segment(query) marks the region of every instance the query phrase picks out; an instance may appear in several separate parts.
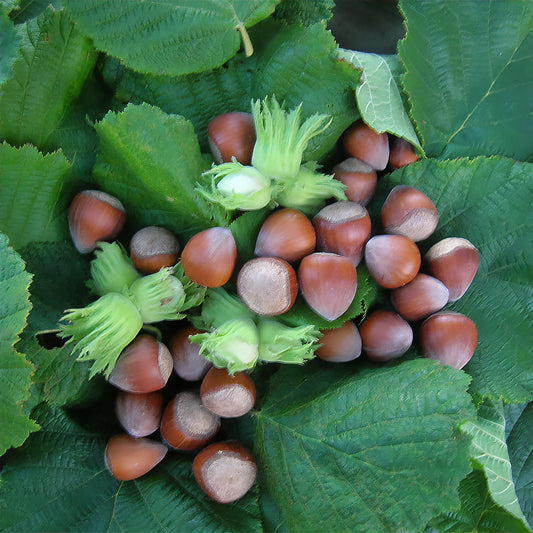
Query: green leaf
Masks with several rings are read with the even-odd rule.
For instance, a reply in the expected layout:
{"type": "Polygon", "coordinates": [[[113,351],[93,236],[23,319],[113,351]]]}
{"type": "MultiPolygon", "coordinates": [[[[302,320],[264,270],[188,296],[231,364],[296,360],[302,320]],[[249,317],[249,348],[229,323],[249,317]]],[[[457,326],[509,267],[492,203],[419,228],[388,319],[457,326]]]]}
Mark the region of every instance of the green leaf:
{"type": "Polygon", "coordinates": [[[533,297],[533,252],[531,240],[533,221],[531,199],[533,192],[533,165],[498,157],[486,158],[482,157],[472,160],[440,161],[429,159],[412,164],[380,180],[374,202],[375,206],[381,206],[386,196],[394,186],[402,183],[421,189],[435,203],[441,217],[436,231],[430,238],[420,244],[423,253],[433,244],[446,237],[463,237],[473,243],[480,252],[480,266],[472,285],[461,299],[446,307],[469,316],[477,324],[479,339],[477,350],[465,369],[472,377],[471,390],[496,401],[523,402],[531,399],[533,388],[533,367],[531,359],[531,342],[533,326],[529,319],[533,297]]]}
{"type": "Polygon", "coordinates": [[[12,21],[10,19],[8,15],[10,8],[7,4],[3,3],[0,6],[0,48],[2,51],[0,58],[0,84],[3,84],[11,75],[13,71],[12,67],[15,60],[18,48],[21,40],[21,36],[17,32],[12,21]]]}
{"type": "Polygon", "coordinates": [[[493,533],[529,533],[530,529],[524,525],[523,521],[517,518],[498,505],[492,500],[485,477],[480,470],[474,470],[459,484],[459,496],[461,500],[461,506],[459,510],[436,518],[430,522],[430,526],[439,532],[472,533],[488,532],[493,533]]]}
{"type": "Polygon", "coordinates": [[[379,55],[340,49],[338,53],[339,58],[349,62],[362,71],[360,84],[356,90],[358,108],[364,121],[379,133],[388,132],[398,137],[402,137],[421,150],[417,136],[405,110],[403,100],[390,65],[390,61],[379,55]]]}
{"type": "Polygon", "coordinates": [[[412,115],[418,127],[425,152],[429,156],[444,158],[483,155],[504,155],[520,160],[533,161],[531,138],[533,134],[533,60],[533,4],[528,0],[516,0],[512,2],[489,0],[481,7],[478,1],[451,2],[443,0],[428,2],[401,1],[400,6],[406,19],[407,36],[399,45],[399,52],[406,69],[404,85],[412,104],[412,115]]]}
{"type": "Polygon", "coordinates": [[[34,147],[27,145],[20,148],[14,148],[5,142],[0,145],[0,162],[2,170],[2,179],[0,183],[0,222],[2,230],[9,236],[13,247],[18,249],[33,241],[58,241],[68,236],[67,211],[73,184],[70,165],[60,151],[44,156],[34,147]]]}
{"type": "Polygon", "coordinates": [[[516,493],[512,477],[510,460],[505,438],[505,422],[502,403],[496,404],[487,399],[478,408],[478,419],[466,423],[462,429],[473,438],[472,442],[471,455],[477,468],[483,470],[487,479],[487,484],[490,496],[495,503],[522,521],[527,528],[527,522],[521,510],[516,493]]]}
{"type": "Polygon", "coordinates": [[[267,216],[271,213],[271,209],[266,208],[259,210],[246,212],[242,214],[231,223],[229,227],[236,242],[238,254],[238,263],[242,264],[255,257],[255,249],[257,237],[260,229],[267,216]]]}
{"type": "Polygon", "coordinates": [[[31,432],[38,430],[39,426],[29,419],[23,405],[29,397],[29,390],[33,366],[25,359],[24,355],[17,352],[13,346],[19,341],[19,336],[26,324],[26,319],[31,307],[28,297],[28,290],[31,280],[31,275],[26,272],[24,263],[21,258],[8,244],[7,236],[0,234],[0,300],[2,304],[0,308],[0,323],[1,327],[0,346],[0,386],[2,393],[0,397],[0,417],[2,421],[2,430],[0,434],[0,456],[11,446],[18,447],[24,442],[31,432]]]}
{"type": "Polygon", "coordinates": [[[18,4],[10,14],[10,18],[13,20],[15,24],[20,24],[32,18],[34,18],[41,14],[50,4],[56,10],[60,10],[62,7],[62,0],[16,0],[12,3],[18,4]]]}
{"type": "Polygon", "coordinates": [[[350,306],[346,312],[338,318],[332,321],[328,321],[313,311],[301,296],[298,297],[294,305],[289,311],[278,317],[281,321],[289,325],[296,326],[304,326],[312,323],[321,329],[330,329],[340,327],[347,321],[358,317],[363,319],[368,309],[374,301],[377,295],[377,286],[375,282],[364,265],[362,264],[357,267],[358,282],[356,295],[350,306]]]}
{"type": "Polygon", "coordinates": [[[146,73],[176,75],[203,71],[219,67],[238,52],[241,42],[241,35],[237,30],[252,26],[272,13],[279,0],[172,0],[163,2],[135,0],[125,2],[93,0],[78,1],[66,0],[66,5],[71,16],[78,24],[81,30],[92,38],[97,48],[123,60],[126,65],[135,70],[146,73]]]}
{"type": "Polygon", "coordinates": [[[94,72],[87,80],[80,95],[71,105],[59,124],[52,133],[43,149],[50,151],[60,148],[66,157],[72,165],[74,175],[85,182],[90,181],[90,177],[95,160],[98,147],[98,137],[92,124],[101,119],[109,109],[110,99],[106,93],[107,89],[98,75],[94,72]]]}
{"type": "Polygon", "coordinates": [[[33,381],[38,384],[38,391],[32,391],[42,400],[58,406],[77,404],[91,398],[101,390],[101,382],[95,379],[89,380],[89,363],[77,361],[77,355],[72,353],[73,344],[48,349],[40,344],[41,332],[48,332],[43,335],[53,336],[58,327],[58,321],[65,309],[85,306],[92,299],[85,284],[89,276],[88,259],[77,252],[69,241],[57,243],[33,243],[21,249],[20,253],[26,262],[27,270],[33,274],[31,301],[32,307],[28,320],[28,325],[22,336],[20,344],[29,359],[35,367],[33,381]],[[58,258],[62,259],[58,268],[58,258]]]}
{"type": "Polygon", "coordinates": [[[73,406],[84,405],[95,400],[105,387],[105,381],[100,375],[89,380],[90,372],[90,364],[86,361],[79,361],[71,343],[62,347],[54,347],[49,349],[40,345],[36,336],[26,336],[21,340],[21,344],[28,358],[35,367],[35,371],[32,377],[34,387],[32,391],[33,400],[39,402],[44,401],[54,406],[73,406]]]}
{"type": "Polygon", "coordinates": [[[80,93],[84,83],[96,63],[97,55],[90,40],[79,32],[72,21],[61,11],[55,11],[50,8],[42,15],[25,23],[22,42],[17,59],[13,67],[14,73],[13,77],[3,85],[0,104],[0,120],[2,124],[2,139],[18,146],[29,142],[40,148],[44,148],[52,132],[58,125],[72,102],[80,93]]]}
{"type": "Polygon", "coordinates": [[[182,117],[168,114],[147,104],[137,106],[131,104],[121,113],[109,112],[102,121],[95,125],[100,141],[100,148],[93,174],[95,181],[107,192],[119,198],[125,207],[127,214],[135,220],[138,226],[146,225],[162,225],[173,231],[183,240],[200,231],[212,226],[227,225],[224,212],[208,203],[194,190],[207,166],[201,155],[197,140],[191,123],[182,117]]]}
{"type": "Polygon", "coordinates": [[[122,101],[147,102],[156,105],[168,113],[180,114],[190,120],[199,136],[202,149],[207,150],[207,123],[216,116],[229,111],[251,111],[250,100],[274,94],[280,102],[285,101],[287,110],[303,102],[302,115],[304,119],[315,113],[325,113],[333,117],[332,123],[325,132],[312,141],[305,155],[306,160],[321,157],[332,147],[345,129],[359,117],[355,104],[354,93],[360,74],[350,65],[335,58],[336,43],[323,24],[316,24],[307,28],[287,26],[269,20],[252,29],[250,33],[255,45],[254,55],[247,60],[240,53],[222,68],[205,73],[178,77],[141,75],[128,70],[121,72],[110,61],[105,64],[104,75],[108,82],[118,84],[117,95],[122,101]]]}
{"type": "Polygon", "coordinates": [[[517,495],[523,512],[528,520],[531,529],[533,526],[533,440],[530,438],[533,431],[533,404],[511,406],[506,411],[507,416],[511,408],[518,408],[520,414],[512,423],[506,415],[506,420],[507,444],[512,467],[513,479],[517,495]]]}
{"type": "Polygon", "coordinates": [[[256,491],[252,491],[233,505],[218,504],[209,499],[197,485],[192,472],[192,456],[171,453],[150,473],[133,481],[121,482],[110,476],[104,464],[105,440],[99,435],[83,429],[59,409],[40,407],[36,413],[43,430],[34,436],[5,467],[2,472],[3,497],[0,504],[3,531],[119,531],[128,532],[141,531],[162,532],[166,531],[213,532],[221,531],[234,532],[244,531],[257,532],[261,530],[256,491]]]}
{"type": "Polygon", "coordinates": [[[283,20],[288,24],[300,24],[307,26],[323,20],[329,20],[332,16],[332,10],[335,6],[334,0],[314,0],[311,2],[307,0],[282,0],[277,6],[274,14],[275,18],[283,20]]]}
{"type": "Polygon", "coordinates": [[[92,299],[86,286],[86,282],[89,278],[89,264],[87,256],[83,256],[76,251],[70,242],[63,241],[54,243],[32,243],[22,248],[20,252],[26,263],[28,271],[33,274],[32,290],[31,295],[32,309],[29,316],[28,330],[33,334],[58,328],[58,321],[65,309],[84,306],[92,299]],[[62,262],[57,263],[60,257],[62,262]]]}
{"type": "Polygon", "coordinates": [[[274,36],[268,24],[263,25],[270,38],[264,35],[265,46],[258,55],[258,66],[253,79],[252,96],[260,98],[273,93],[280,102],[284,101],[288,110],[302,103],[302,117],[307,117],[317,112],[330,115],[333,120],[325,132],[311,140],[303,160],[318,160],[332,148],[344,130],[359,117],[354,104],[353,91],[359,81],[360,73],[351,65],[336,58],[337,45],[331,33],[325,29],[325,23],[318,23],[306,28],[295,26],[282,27],[274,36]]]}
{"type": "Polygon", "coordinates": [[[469,440],[459,434],[458,425],[474,415],[467,389],[469,378],[464,373],[428,360],[414,360],[391,366],[350,372],[346,368],[317,361],[298,368],[283,366],[276,375],[266,401],[257,414],[256,448],[268,488],[281,509],[290,531],[421,531],[430,518],[457,505],[456,486],[470,469],[467,454],[469,440]]]}

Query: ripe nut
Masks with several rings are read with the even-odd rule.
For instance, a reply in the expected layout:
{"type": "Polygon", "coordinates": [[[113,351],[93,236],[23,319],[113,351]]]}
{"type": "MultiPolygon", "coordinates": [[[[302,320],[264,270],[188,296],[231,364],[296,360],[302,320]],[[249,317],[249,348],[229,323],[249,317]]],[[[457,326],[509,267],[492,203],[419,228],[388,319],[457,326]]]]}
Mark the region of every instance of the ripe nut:
{"type": "Polygon", "coordinates": [[[330,321],[334,320],[346,312],[353,300],[357,289],[357,273],[352,261],[346,257],[332,253],[318,252],[307,256],[301,261],[298,274],[302,294],[307,303],[317,314],[330,321]]]}
{"type": "Polygon", "coordinates": [[[257,464],[250,452],[239,443],[235,441],[229,441],[210,444],[196,456],[193,463],[193,472],[198,483],[204,492],[214,500],[220,503],[231,503],[243,497],[253,485],[257,476],[257,464]]]}
{"type": "Polygon", "coordinates": [[[149,393],[137,394],[124,391],[118,393],[115,404],[115,412],[120,423],[127,433],[134,437],[144,437],[153,433],[159,428],[163,407],[163,396],[161,392],[157,391],[149,393]]]}
{"type": "Polygon", "coordinates": [[[337,165],[333,168],[334,178],[342,182],[346,187],[345,194],[348,200],[366,206],[373,196],[377,185],[377,173],[371,166],[356,158],[352,157],[345,160],[337,165]]]}
{"type": "Polygon", "coordinates": [[[266,218],[259,232],[256,243],[255,254],[262,257],[278,257],[290,262],[297,261],[315,250],[316,240],[315,230],[312,223],[301,211],[290,208],[285,208],[277,211],[266,218]]]}
{"type": "Polygon", "coordinates": [[[365,245],[370,237],[371,229],[371,222],[367,209],[356,203],[348,201],[339,201],[324,207],[313,219],[313,223],[317,237],[317,247],[319,251],[335,253],[347,257],[352,260],[354,267],[358,265],[362,258],[365,245]]]}
{"type": "Polygon", "coordinates": [[[354,360],[360,356],[362,347],[362,342],[360,334],[355,324],[351,321],[347,321],[339,328],[322,331],[322,336],[319,340],[320,346],[315,352],[318,357],[329,362],[346,362],[354,360]]]}
{"type": "Polygon", "coordinates": [[[409,321],[415,321],[423,319],[440,310],[447,304],[449,297],[449,292],[445,285],[440,281],[434,277],[419,273],[412,281],[402,287],[393,290],[391,296],[392,303],[400,315],[405,319],[409,321]]]}
{"type": "Polygon", "coordinates": [[[173,369],[173,360],[171,354],[165,346],[147,334],[141,334],[128,346],[123,351],[109,377],[109,382],[117,388],[134,393],[147,393],[162,389],[166,384],[173,369]]]}
{"type": "Polygon", "coordinates": [[[200,354],[200,344],[190,342],[189,336],[201,333],[201,330],[189,325],[181,328],[173,334],[167,344],[174,361],[174,370],[179,377],[187,381],[197,381],[204,377],[213,364],[200,354]]]}
{"type": "Polygon", "coordinates": [[[413,332],[410,325],[399,315],[393,312],[384,310],[378,310],[369,315],[364,321],[360,328],[360,332],[362,339],[363,349],[369,359],[376,362],[387,361],[401,357],[411,346],[413,339],[413,332]]]}
{"type": "Polygon", "coordinates": [[[273,316],[279,315],[289,310],[295,302],[298,292],[298,283],[296,273],[292,266],[285,260],[274,257],[260,257],[246,262],[240,270],[237,280],[237,288],[238,294],[246,306],[258,315],[273,316]]]}
{"type": "Polygon", "coordinates": [[[416,242],[423,240],[430,236],[436,228],[439,220],[438,212],[435,206],[427,196],[422,192],[412,187],[404,185],[400,185],[393,188],[384,203],[381,212],[381,218],[385,233],[402,235],[416,242]]]}
{"type": "Polygon", "coordinates": [[[343,134],[342,142],[345,149],[351,156],[363,161],[376,170],[384,170],[387,165],[389,157],[389,143],[387,133],[379,133],[371,128],[361,120],[351,125],[343,134]]]}
{"type": "Polygon", "coordinates": [[[178,261],[178,255],[180,250],[180,246],[177,238],[173,233],[164,228],[155,226],[148,226],[135,233],[130,242],[130,256],[136,268],[141,272],[145,274],[150,274],[158,272],[161,268],[174,266],[178,261]]]}
{"type": "Polygon", "coordinates": [[[145,474],[157,465],[165,456],[167,452],[167,448],[164,444],[145,438],[135,438],[129,435],[124,434],[113,436],[108,443],[105,452],[105,462],[106,466],[110,472],[116,479],[124,481],[135,479],[145,474]]]}
{"type": "Polygon", "coordinates": [[[393,142],[390,150],[389,161],[390,166],[394,169],[401,168],[419,160],[419,158],[416,154],[411,144],[403,138],[396,138],[393,142]]]}
{"type": "Polygon", "coordinates": [[[208,139],[210,148],[215,159],[218,163],[231,162],[234,156],[240,164],[250,165],[256,138],[253,116],[249,113],[241,112],[230,112],[216,117],[209,122],[208,127],[208,139]]]}
{"type": "Polygon", "coordinates": [[[231,232],[228,228],[214,227],[203,231],[192,237],[185,246],[182,253],[181,262],[188,277],[200,285],[208,287],[220,287],[229,281],[235,267],[237,256],[237,250],[235,241],[231,232]]]}
{"type": "Polygon", "coordinates": [[[447,311],[434,314],[423,322],[420,329],[420,341],[423,352],[426,357],[438,360],[445,364],[461,369],[470,361],[477,347],[478,335],[477,327],[471,319],[460,313],[447,311]]]}
{"type": "Polygon", "coordinates": [[[124,226],[126,219],[125,209],[119,200],[105,192],[93,190],[85,190],[75,196],[69,208],[68,217],[69,230],[75,247],[81,253],[88,253],[94,251],[98,241],[111,241],[116,238],[124,226]]]}
{"type": "Polygon", "coordinates": [[[233,418],[242,416],[251,410],[255,404],[256,394],[255,384],[247,373],[243,372],[236,372],[231,376],[226,369],[213,367],[206,375],[202,382],[200,392],[201,401],[205,407],[214,413],[224,418],[233,418]]]}
{"type": "Polygon", "coordinates": [[[479,252],[473,244],[466,239],[460,238],[446,238],[430,248],[424,257],[425,262],[433,275],[444,283],[448,289],[450,294],[450,301],[456,301],[463,296],[472,282],[477,272],[480,261],[480,256],[479,252]]]}
{"type": "Polygon", "coordinates": [[[186,391],[177,394],[166,407],[161,422],[161,434],[164,440],[172,447],[179,450],[193,450],[202,447],[214,438],[220,427],[220,418],[201,404],[199,393],[186,391]]]}
{"type": "Polygon", "coordinates": [[[369,271],[378,284],[385,288],[391,289],[400,287],[412,281],[418,272],[421,262],[421,255],[415,243],[406,237],[398,235],[380,235],[372,238],[368,241],[365,250],[365,261],[369,271]]]}

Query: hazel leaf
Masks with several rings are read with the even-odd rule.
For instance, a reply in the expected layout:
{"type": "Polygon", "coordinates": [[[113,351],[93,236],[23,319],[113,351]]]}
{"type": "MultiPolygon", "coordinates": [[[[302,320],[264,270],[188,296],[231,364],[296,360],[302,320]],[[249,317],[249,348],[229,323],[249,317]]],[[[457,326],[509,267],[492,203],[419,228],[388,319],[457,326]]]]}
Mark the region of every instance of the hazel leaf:
{"type": "Polygon", "coordinates": [[[30,419],[24,407],[24,402],[30,398],[29,388],[32,382],[33,365],[27,361],[24,355],[17,352],[14,346],[19,341],[19,335],[26,325],[26,320],[31,307],[29,300],[28,288],[31,281],[31,275],[25,271],[25,265],[21,257],[8,244],[7,235],[0,234],[0,299],[2,303],[0,317],[1,332],[0,343],[0,385],[2,392],[0,399],[0,416],[2,420],[2,430],[0,434],[0,454],[4,454],[6,450],[12,446],[19,446],[24,442],[31,432],[37,431],[39,427],[34,421],[30,419]]]}

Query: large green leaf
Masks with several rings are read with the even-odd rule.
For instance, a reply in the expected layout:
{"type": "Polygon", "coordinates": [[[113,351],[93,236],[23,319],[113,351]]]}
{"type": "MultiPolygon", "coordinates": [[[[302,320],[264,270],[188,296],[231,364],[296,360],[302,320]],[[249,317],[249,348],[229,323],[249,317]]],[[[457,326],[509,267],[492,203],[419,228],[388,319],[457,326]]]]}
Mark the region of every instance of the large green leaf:
{"type": "Polygon", "coordinates": [[[362,69],[361,82],[356,91],[358,107],[364,121],[378,132],[388,132],[405,139],[415,146],[421,149],[416,133],[404,108],[404,103],[390,64],[391,60],[379,55],[340,49],[339,54],[340,58],[351,63],[357,68],[362,69]]]}
{"type": "Polygon", "coordinates": [[[0,397],[0,416],[2,423],[2,430],[0,434],[0,456],[11,446],[19,446],[25,441],[29,434],[39,428],[28,416],[23,406],[24,402],[29,398],[29,390],[33,366],[26,360],[24,356],[15,350],[14,345],[18,342],[20,334],[26,324],[26,319],[31,306],[28,297],[28,289],[32,276],[26,272],[24,263],[21,258],[8,244],[7,235],[0,234],[0,300],[2,304],[0,308],[0,388],[2,393],[0,397]]]}
{"type": "Polygon", "coordinates": [[[175,75],[198,72],[215,68],[223,64],[235,54],[239,48],[242,39],[237,29],[251,26],[271,14],[279,0],[177,0],[154,1],[131,0],[127,2],[103,0],[67,0],[66,4],[70,14],[84,32],[92,38],[99,49],[123,60],[126,65],[140,72],[175,75]]]}
{"type": "Polygon", "coordinates": [[[265,403],[257,414],[256,447],[269,490],[283,512],[283,517],[291,531],[421,531],[431,517],[458,504],[456,486],[470,469],[467,454],[469,439],[461,437],[458,426],[474,414],[467,388],[469,379],[464,373],[428,360],[415,360],[385,367],[353,372],[353,366],[331,365],[318,361],[306,364],[304,368],[283,368],[275,375],[265,403]]]}
{"type": "Polygon", "coordinates": [[[50,532],[111,531],[132,532],[136,531],[165,532],[171,531],[204,532],[261,531],[256,491],[252,491],[233,505],[218,504],[209,499],[197,485],[192,472],[192,457],[188,454],[169,454],[152,472],[136,480],[121,482],[111,477],[104,465],[105,440],[99,435],[82,429],[60,410],[41,407],[37,411],[37,418],[43,429],[29,441],[2,471],[2,497],[0,508],[2,515],[2,531],[50,532]]]}
{"type": "MultiPolygon", "coordinates": [[[[73,343],[62,347],[55,345],[54,333],[58,327],[58,321],[67,308],[83,308],[92,300],[84,283],[89,277],[89,263],[86,257],[79,254],[69,242],[45,243],[33,243],[21,249],[20,253],[26,262],[27,270],[33,274],[31,301],[33,306],[28,319],[28,325],[21,339],[21,344],[28,358],[35,366],[33,381],[38,385],[39,399],[59,406],[76,403],[92,397],[100,389],[101,381],[97,378],[89,381],[89,363],[77,361],[77,354],[73,354],[73,343]],[[49,336],[52,344],[46,344],[49,336]]],[[[34,397],[37,390],[33,389],[34,397]]]]}
{"type": "Polygon", "coordinates": [[[194,189],[201,180],[201,174],[208,167],[202,157],[192,124],[181,116],[168,115],[157,108],[146,104],[138,105],[130,105],[121,113],[108,113],[102,121],[95,125],[100,141],[100,148],[93,174],[95,180],[103,189],[119,198],[124,205],[128,216],[133,218],[138,225],[160,225],[172,230],[180,237],[187,238],[207,227],[226,224],[225,213],[206,202],[194,189]]]}
{"type": "Polygon", "coordinates": [[[80,93],[87,77],[92,70],[97,59],[97,55],[90,40],[79,32],[72,21],[61,11],[55,11],[49,8],[44,14],[25,23],[22,42],[17,59],[13,67],[15,73],[2,87],[0,106],[0,120],[2,124],[2,139],[16,146],[30,142],[40,148],[44,148],[50,136],[61,120],[71,103],[80,93]]]}
{"type": "Polygon", "coordinates": [[[44,156],[34,147],[27,145],[17,149],[4,142],[0,147],[0,162],[2,170],[2,179],[0,183],[0,222],[2,231],[8,235],[14,248],[18,249],[33,241],[58,241],[68,236],[68,228],[66,214],[73,184],[70,165],[60,151],[44,156]]]}
{"type": "Polygon", "coordinates": [[[533,192],[533,165],[498,157],[487,158],[482,157],[472,160],[440,161],[429,159],[412,164],[380,180],[374,204],[379,207],[392,187],[399,184],[408,184],[426,193],[439,209],[440,219],[436,232],[420,245],[423,252],[431,245],[446,237],[462,237],[471,241],[480,251],[480,267],[471,287],[461,299],[448,307],[469,316],[478,326],[479,341],[476,353],[465,369],[473,377],[472,390],[497,401],[501,399],[510,402],[523,402],[531,399],[533,388],[533,364],[531,358],[531,342],[533,327],[530,318],[533,299],[533,252],[531,241],[533,221],[531,199],[533,192]]]}
{"type": "Polygon", "coordinates": [[[533,130],[533,60],[533,3],[528,0],[515,0],[511,2],[488,0],[482,4],[475,0],[456,2],[441,0],[422,2],[406,0],[399,3],[406,18],[407,36],[399,45],[399,52],[406,69],[404,84],[412,104],[412,115],[418,126],[426,155],[442,158],[498,154],[521,160],[533,160],[532,140],[533,130]]]}
{"type": "Polygon", "coordinates": [[[13,71],[12,66],[15,60],[18,47],[22,38],[17,32],[12,21],[10,19],[8,15],[10,8],[4,1],[0,6],[0,48],[2,51],[0,58],[0,84],[4,83],[11,75],[13,71]]]}
{"type": "Polygon", "coordinates": [[[305,28],[298,26],[287,26],[269,21],[259,25],[250,32],[256,46],[254,55],[246,60],[240,53],[222,68],[205,73],[178,77],[141,75],[130,70],[122,70],[109,61],[105,64],[104,75],[109,82],[117,86],[117,95],[122,101],[147,102],[162,108],[165,112],[183,115],[193,123],[203,149],[207,150],[207,123],[216,116],[229,111],[250,111],[250,100],[272,94],[292,107],[303,103],[303,115],[308,116],[315,113],[328,113],[334,118],[326,132],[312,140],[306,158],[319,158],[331,148],[345,129],[358,118],[354,95],[354,91],[359,79],[359,72],[351,65],[335,57],[336,43],[322,23],[305,28]]]}
{"type": "Polygon", "coordinates": [[[461,501],[461,506],[459,510],[433,519],[430,523],[432,531],[462,533],[530,533],[530,529],[524,525],[523,521],[496,504],[492,499],[483,472],[479,470],[473,470],[459,485],[459,494],[461,501]]]}
{"type": "Polygon", "coordinates": [[[533,528],[533,440],[531,436],[533,432],[533,403],[525,405],[511,406],[507,409],[507,413],[512,409],[517,408],[520,414],[511,422],[506,415],[506,422],[507,444],[512,467],[513,479],[521,508],[528,521],[531,528],[533,528]]]}
{"type": "Polygon", "coordinates": [[[473,438],[472,443],[471,455],[477,467],[483,470],[487,479],[487,484],[490,496],[495,503],[520,520],[527,526],[527,522],[521,510],[515,490],[508,451],[505,439],[505,422],[502,403],[496,404],[487,399],[478,408],[478,419],[466,423],[462,428],[473,438]]]}

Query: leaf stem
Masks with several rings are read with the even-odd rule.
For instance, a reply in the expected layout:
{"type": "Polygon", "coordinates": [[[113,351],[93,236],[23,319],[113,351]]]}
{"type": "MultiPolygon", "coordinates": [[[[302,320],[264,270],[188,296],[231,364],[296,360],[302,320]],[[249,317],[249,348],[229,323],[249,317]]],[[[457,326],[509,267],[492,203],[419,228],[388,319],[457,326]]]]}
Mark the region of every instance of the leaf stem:
{"type": "Polygon", "coordinates": [[[248,33],[245,26],[243,22],[239,22],[235,29],[239,31],[241,35],[243,41],[245,52],[246,57],[250,57],[254,51],[253,46],[248,33]]]}

